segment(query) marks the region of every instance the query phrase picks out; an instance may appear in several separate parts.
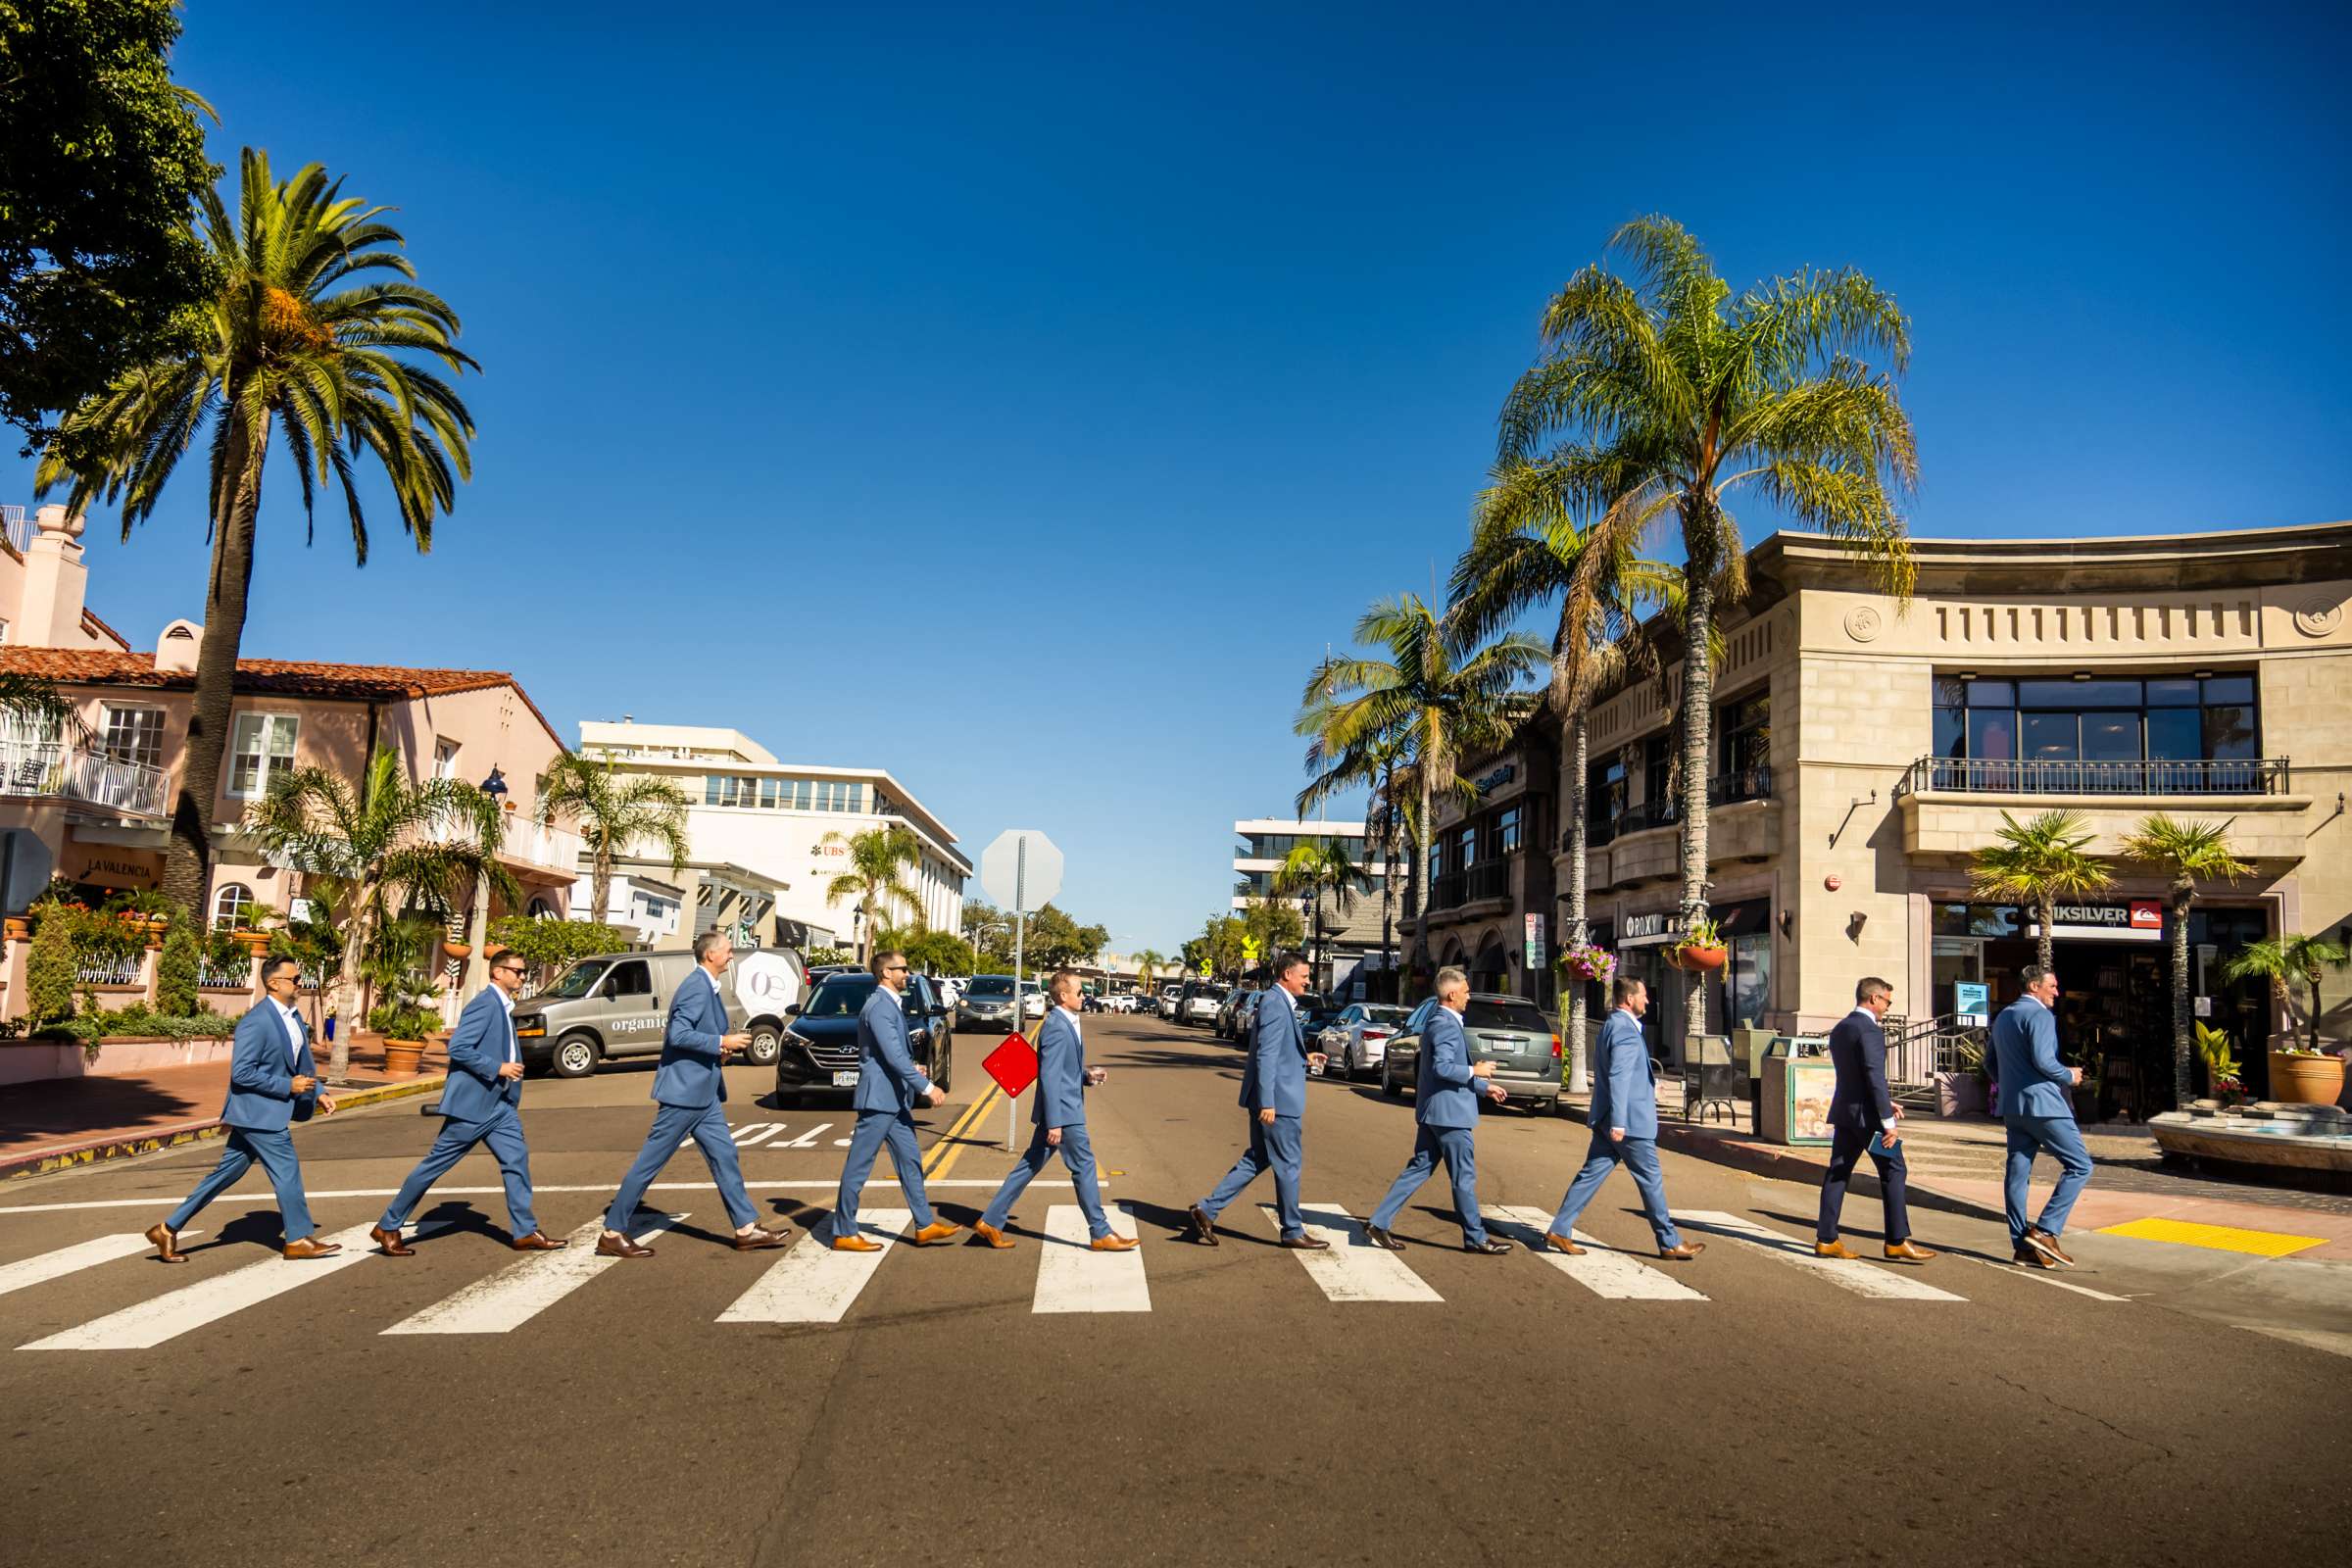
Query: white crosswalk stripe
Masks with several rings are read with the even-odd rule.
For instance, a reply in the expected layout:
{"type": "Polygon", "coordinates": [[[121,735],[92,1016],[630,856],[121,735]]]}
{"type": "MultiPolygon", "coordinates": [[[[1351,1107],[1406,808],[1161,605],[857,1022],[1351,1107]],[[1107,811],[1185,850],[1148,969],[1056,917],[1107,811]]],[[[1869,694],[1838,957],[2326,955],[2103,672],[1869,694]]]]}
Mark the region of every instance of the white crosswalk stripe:
{"type": "Polygon", "coordinates": [[[1725,1211],[1674,1211],[1677,1224],[1728,1238],[1756,1249],[1777,1259],[1808,1271],[1855,1295],[1885,1299],[1932,1300],[1961,1302],[1967,1298],[1934,1287],[1913,1276],[1858,1259],[1820,1258],[1813,1253],[1811,1245],[1725,1211]]]}
{"type": "MultiPolygon", "coordinates": [[[[602,1216],[569,1233],[564,1250],[530,1255],[381,1331],[383,1335],[488,1334],[511,1332],[622,1259],[599,1255],[594,1249],[603,1229],[602,1216]]],[[[662,1215],[634,1240],[644,1246],[687,1215],[662,1215]]]]}
{"type": "MultiPolygon", "coordinates": [[[[1075,1204],[1049,1206],[1045,1229],[1046,1240],[1039,1255],[1033,1301],[1033,1313],[1147,1312],[1152,1309],[1142,1248],[1120,1252],[1098,1252],[1091,1250],[1091,1233],[1083,1211],[1075,1204]]],[[[1123,1205],[1106,1210],[1105,1216],[1115,1235],[1135,1239],[1135,1222],[1123,1205]]]]}
{"type": "MultiPolygon", "coordinates": [[[[1307,1235],[1330,1242],[1329,1250],[1291,1252],[1333,1302],[1439,1302],[1444,1298],[1394,1254],[1369,1243],[1364,1224],[1337,1204],[1301,1203],[1302,1218],[1307,1235]]],[[[1281,1225],[1270,1203],[1259,1207],[1279,1237],[1281,1225]]]]}
{"type": "MultiPolygon", "coordinates": [[[[6,1295],[110,1261],[151,1250],[153,1245],[141,1233],[124,1233],[102,1237],[0,1267],[0,1295],[6,1295]]],[[[193,1229],[177,1233],[182,1243],[203,1233],[193,1229]]]]}
{"type": "Polygon", "coordinates": [[[373,1221],[319,1239],[342,1245],[342,1252],[325,1258],[291,1260],[276,1256],[235,1269],[21,1347],[25,1350],[147,1348],[374,1257],[368,1236],[373,1221]]]}
{"type": "Polygon", "coordinates": [[[1490,1227],[1524,1245],[1542,1260],[1601,1298],[1612,1299],[1674,1300],[1707,1301],[1708,1298],[1662,1271],[1628,1254],[1607,1248],[1580,1229],[1569,1238],[1589,1249],[1583,1256],[1572,1256],[1550,1249],[1544,1240],[1552,1215],[1546,1210],[1530,1207],[1481,1205],[1490,1227]]]}
{"type": "Polygon", "coordinates": [[[881,1244],[882,1250],[870,1252],[836,1252],[813,1233],[804,1233],[794,1246],[716,1319],[720,1322],[839,1322],[878,1269],[912,1217],[908,1209],[866,1210],[859,1221],[860,1234],[881,1244]]]}

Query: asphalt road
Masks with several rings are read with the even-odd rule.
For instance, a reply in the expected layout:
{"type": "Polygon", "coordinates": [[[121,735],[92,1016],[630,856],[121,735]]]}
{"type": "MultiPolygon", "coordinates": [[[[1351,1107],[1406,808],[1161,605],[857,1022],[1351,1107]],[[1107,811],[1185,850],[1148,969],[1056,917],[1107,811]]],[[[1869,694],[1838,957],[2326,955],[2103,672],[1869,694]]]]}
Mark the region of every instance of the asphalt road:
{"type": "MultiPolygon", "coordinates": [[[[2197,1564],[2340,1562],[2352,1518],[2352,1290],[2340,1275],[2080,1236],[2067,1287],[2010,1269],[1997,1226],[1954,1213],[1918,1213],[1920,1239],[1950,1250],[1923,1272],[1865,1264],[1847,1285],[1734,1233],[1745,1224],[1804,1244],[1813,1193],[1667,1155],[1675,1209],[1718,1213],[1696,1263],[1659,1264],[1622,1176],[1582,1226],[1624,1255],[1598,1289],[1533,1254],[1465,1255],[1441,1179],[1405,1214],[1400,1268],[1362,1248],[1331,1287],[1283,1250],[1247,1194],[1214,1250],[1178,1242],[1182,1210],[1225,1170],[1244,1136],[1236,1054],[1194,1030],[1094,1017],[1089,1057],[1111,1073],[1091,1101],[1093,1137],[1143,1250],[1111,1260],[1042,1239],[1068,1190],[1050,1174],[1020,1203],[1017,1250],[892,1248],[858,1288],[813,1252],[737,1254],[696,1153],[678,1155],[650,1200],[682,1217],[645,1261],[515,1275],[492,1164],[469,1159],[426,1204],[417,1257],[270,1265],[275,1203],[253,1178],[204,1214],[185,1268],[141,1257],[32,1263],[149,1225],[212,1163],[211,1147],[8,1186],[0,1200],[0,1385],[7,1560],[30,1564],[380,1563],[1438,1562],[1540,1561],[2197,1564]],[[833,1291],[839,1322],[721,1320],[808,1309],[833,1291]],[[1857,1294],[1919,1284],[1955,1299],[1857,1294]],[[70,1348],[170,1333],[151,1348],[70,1348]]],[[[592,1223],[648,1126],[647,1068],[567,1084],[533,1080],[524,1101],[545,1225],[559,1233],[592,1223]]],[[[838,1172],[847,1109],[772,1109],[759,1071],[734,1070],[732,1107],[756,1200],[799,1227],[817,1217],[838,1172]]],[[[396,1103],[305,1127],[298,1140],[322,1233],[368,1224],[436,1125],[396,1103]]],[[[1410,1149],[1410,1112],[1364,1087],[1311,1086],[1305,1200],[1365,1215],[1410,1149]]],[[[923,1115],[936,1202],[968,1223],[1006,1167],[1003,1102],[964,1116],[986,1085],[966,1042],[952,1103],[923,1115]]],[[[1481,1127],[1482,1201],[1550,1211],[1583,1150],[1581,1125],[1503,1111],[1481,1127]]],[[[1848,1240],[1876,1241],[1877,1203],[1854,1200],[1848,1240]]],[[[867,1192],[867,1218],[900,1202],[886,1168],[867,1192]]]]}

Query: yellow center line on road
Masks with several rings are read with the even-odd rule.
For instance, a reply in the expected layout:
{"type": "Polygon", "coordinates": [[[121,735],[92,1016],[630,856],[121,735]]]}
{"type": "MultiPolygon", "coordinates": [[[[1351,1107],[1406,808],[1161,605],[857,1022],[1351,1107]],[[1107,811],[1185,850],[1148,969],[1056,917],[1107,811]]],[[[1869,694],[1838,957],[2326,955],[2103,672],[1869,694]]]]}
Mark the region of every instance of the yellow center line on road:
{"type": "Polygon", "coordinates": [[[961,1147],[960,1138],[1002,1092],[993,1082],[982,1096],[966,1108],[934,1145],[923,1165],[923,1172],[926,1177],[944,1175],[946,1169],[961,1147]]]}

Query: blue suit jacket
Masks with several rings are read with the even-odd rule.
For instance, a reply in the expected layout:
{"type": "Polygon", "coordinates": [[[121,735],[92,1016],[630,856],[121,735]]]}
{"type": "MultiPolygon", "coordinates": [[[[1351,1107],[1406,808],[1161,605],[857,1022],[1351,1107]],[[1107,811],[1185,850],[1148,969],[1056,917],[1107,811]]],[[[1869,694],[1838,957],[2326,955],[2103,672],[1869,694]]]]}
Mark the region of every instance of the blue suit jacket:
{"type": "Polygon", "coordinates": [[[1085,1065],[1081,1031],[1057,1006],[1049,1012],[1038,1037],[1039,1074],[1032,1117],[1034,1124],[1052,1128],[1064,1128],[1085,1123],[1085,1065]]]}
{"type": "Polygon", "coordinates": [[[1835,1086],[1828,1115],[1830,1125],[1881,1130],[1892,1119],[1893,1106],[1886,1073],[1886,1044],[1883,1026],[1857,1011],[1849,1014],[1833,1027],[1828,1037],[1828,1049],[1835,1071],[1835,1086]]]}
{"type": "Polygon", "coordinates": [[[1600,1031],[1597,1044],[1598,1065],[1588,1122],[1597,1132],[1622,1127],[1627,1138],[1656,1140],[1658,1125],[1651,1065],[1638,1020],[1622,1008],[1612,1011],[1600,1031]]]}
{"type": "Polygon", "coordinates": [[[241,1018],[233,1034],[230,1085],[220,1119],[231,1127],[283,1132],[293,1120],[308,1120],[316,1105],[317,1088],[297,1097],[290,1082],[296,1074],[317,1076],[307,1026],[297,1019],[302,1042],[298,1053],[292,1047],[274,1003],[265,999],[241,1018]]]}
{"type": "Polygon", "coordinates": [[[489,1121],[506,1106],[518,1105],[521,1090],[520,1079],[499,1079],[498,1071],[514,1040],[508,1010],[491,986],[475,996],[462,1011],[447,1049],[450,1070],[439,1103],[443,1117],[463,1122],[489,1121]]]}
{"type": "Polygon", "coordinates": [[[1297,1007],[1288,994],[1271,987],[1259,997],[1253,1014],[1252,1045],[1245,1067],[1239,1104],[1253,1111],[1271,1108],[1280,1116],[1302,1117],[1304,1108],[1306,1051],[1297,1007]]]}
{"type": "Polygon", "coordinates": [[[716,983],[699,963],[678,988],[666,1018],[663,1048],[651,1097],[661,1103],[684,1106],[710,1106],[728,1099],[723,1076],[721,1045],[730,1025],[716,983]]]}
{"type": "Polygon", "coordinates": [[[2072,1117],[2072,1073],[2059,1062],[2057,1025],[2052,1011],[2031,997],[2022,997],[1995,1019],[1991,1032],[1999,1093],[1996,1114],[2052,1117],[2072,1117]]]}
{"type": "Polygon", "coordinates": [[[903,996],[878,983],[860,1013],[858,1022],[859,1075],[852,1100],[858,1112],[899,1112],[907,1110],[932,1087],[913,1059],[909,1047],[903,996]]]}
{"type": "Polygon", "coordinates": [[[1480,1084],[1472,1073],[1471,1052],[1460,1015],[1441,1004],[1433,1012],[1423,1035],[1417,1063],[1416,1122],[1442,1128],[1475,1128],[1479,1114],[1480,1084]]]}

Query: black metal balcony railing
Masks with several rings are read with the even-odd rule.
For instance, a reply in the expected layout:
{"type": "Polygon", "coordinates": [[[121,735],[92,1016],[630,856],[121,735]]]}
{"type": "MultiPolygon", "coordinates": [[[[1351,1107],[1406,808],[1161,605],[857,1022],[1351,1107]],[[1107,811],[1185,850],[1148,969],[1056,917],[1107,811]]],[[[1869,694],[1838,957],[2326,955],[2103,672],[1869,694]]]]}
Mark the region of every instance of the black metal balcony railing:
{"type": "Polygon", "coordinates": [[[1444,873],[1432,879],[1429,906],[1433,911],[1453,908],[1484,899],[1506,897],[1509,890],[1509,864],[1507,859],[1494,859],[1463,869],[1444,873]]]}
{"type": "MultiPolygon", "coordinates": [[[[1587,850],[1598,849],[1610,843],[1617,835],[1618,825],[1615,819],[1588,820],[1586,835],[1587,850]]],[[[1560,846],[1561,853],[1568,853],[1571,848],[1572,829],[1563,831],[1560,846]]]]}
{"type": "MultiPolygon", "coordinates": [[[[1772,798],[1772,775],[1769,766],[1760,766],[1715,776],[1709,783],[1708,798],[1710,808],[1772,798]]],[[[1683,814],[1679,796],[1672,795],[1629,808],[1615,827],[1620,836],[1680,823],[1683,814]]]]}
{"type": "Polygon", "coordinates": [[[2290,768],[2287,759],[2084,761],[2073,760],[1957,759],[1925,756],[1913,763],[1895,787],[1895,795],[1919,793],[2134,796],[2270,795],[2283,793],[2290,768]]]}

